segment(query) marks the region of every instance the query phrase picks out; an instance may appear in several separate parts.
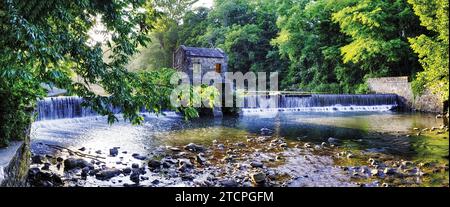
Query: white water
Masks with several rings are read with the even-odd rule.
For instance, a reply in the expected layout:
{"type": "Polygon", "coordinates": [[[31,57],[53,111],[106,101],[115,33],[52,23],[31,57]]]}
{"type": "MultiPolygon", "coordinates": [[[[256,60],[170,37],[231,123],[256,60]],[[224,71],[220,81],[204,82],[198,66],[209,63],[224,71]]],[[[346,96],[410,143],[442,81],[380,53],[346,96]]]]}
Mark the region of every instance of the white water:
{"type": "MultiPolygon", "coordinates": [[[[261,96],[245,97],[244,106],[242,110],[244,114],[264,113],[293,112],[324,112],[379,111],[388,111],[393,109],[398,106],[397,95],[391,94],[350,95],[337,95],[332,94],[328,95],[297,96],[287,95],[283,95],[274,97],[274,104],[270,104],[271,101],[261,96]]],[[[38,114],[37,121],[96,116],[99,115],[91,109],[82,106],[83,99],[79,97],[52,97],[39,101],[37,109],[38,114]]],[[[119,114],[120,110],[112,107],[114,113],[119,114]]],[[[165,112],[168,113],[175,113],[173,112],[165,112]]]]}
{"type": "Polygon", "coordinates": [[[327,95],[296,96],[290,96],[282,95],[274,98],[275,104],[269,105],[270,100],[260,96],[259,97],[251,96],[245,98],[245,106],[242,110],[244,114],[290,112],[347,112],[370,111],[388,111],[393,109],[398,106],[397,95],[391,94],[380,94],[358,95],[338,95],[331,94],[327,95]]]}

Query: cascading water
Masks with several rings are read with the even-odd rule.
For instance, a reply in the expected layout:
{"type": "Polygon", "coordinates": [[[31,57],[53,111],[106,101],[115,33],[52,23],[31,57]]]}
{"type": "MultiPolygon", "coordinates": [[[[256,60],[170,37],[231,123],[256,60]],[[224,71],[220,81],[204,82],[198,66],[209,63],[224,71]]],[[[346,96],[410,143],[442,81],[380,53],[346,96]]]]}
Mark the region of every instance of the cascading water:
{"type": "MultiPolygon", "coordinates": [[[[59,97],[51,97],[38,101],[37,108],[37,121],[51,120],[60,119],[77,118],[93,116],[99,116],[96,112],[90,108],[82,106],[83,99],[79,97],[75,96],[63,96],[59,97]]],[[[121,114],[121,109],[110,106],[110,108],[114,114],[121,114]]],[[[178,116],[175,112],[162,111],[165,116],[178,116]]],[[[142,108],[141,112],[145,116],[151,116],[156,115],[148,112],[142,108]]]]}
{"type": "Polygon", "coordinates": [[[292,112],[296,111],[305,112],[323,112],[346,111],[388,111],[393,109],[398,106],[398,97],[394,94],[380,94],[358,95],[344,95],[328,94],[326,95],[312,95],[308,96],[302,95],[286,95],[272,96],[273,100],[272,105],[269,104],[270,102],[267,97],[255,96],[248,96],[244,98],[244,105],[243,112],[246,113],[271,112],[292,112]]]}
{"type": "MultiPolygon", "coordinates": [[[[398,97],[394,94],[349,95],[337,95],[332,94],[328,95],[313,95],[309,96],[287,95],[274,96],[276,102],[272,102],[265,97],[251,96],[244,97],[244,102],[243,113],[270,112],[293,112],[297,111],[310,112],[323,112],[346,111],[388,111],[398,106],[398,97]]],[[[99,115],[90,108],[82,107],[83,98],[78,97],[53,97],[46,98],[38,102],[37,110],[38,114],[37,121],[92,116],[99,115]]],[[[113,109],[113,113],[120,113],[119,109],[113,109]]]]}
{"type": "Polygon", "coordinates": [[[82,98],[72,96],[68,97],[62,96],[64,97],[56,97],[46,98],[38,102],[37,107],[37,114],[38,112],[37,120],[39,121],[44,120],[48,120],[68,118],[73,118],[89,116],[94,116],[98,114],[91,109],[84,107],[80,104],[84,101],[82,98]]]}

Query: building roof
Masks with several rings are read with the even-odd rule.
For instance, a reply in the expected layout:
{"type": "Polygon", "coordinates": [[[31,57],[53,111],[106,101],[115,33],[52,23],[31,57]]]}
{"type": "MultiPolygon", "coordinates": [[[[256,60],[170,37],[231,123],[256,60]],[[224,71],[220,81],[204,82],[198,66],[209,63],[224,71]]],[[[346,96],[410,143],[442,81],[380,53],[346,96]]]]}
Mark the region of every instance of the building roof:
{"type": "Polygon", "coordinates": [[[182,44],[180,48],[181,48],[185,51],[186,55],[193,57],[201,57],[220,58],[225,58],[225,54],[221,49],[215,48],[203,48],[191,47],[187,47],[183,45],[182,44]]]}

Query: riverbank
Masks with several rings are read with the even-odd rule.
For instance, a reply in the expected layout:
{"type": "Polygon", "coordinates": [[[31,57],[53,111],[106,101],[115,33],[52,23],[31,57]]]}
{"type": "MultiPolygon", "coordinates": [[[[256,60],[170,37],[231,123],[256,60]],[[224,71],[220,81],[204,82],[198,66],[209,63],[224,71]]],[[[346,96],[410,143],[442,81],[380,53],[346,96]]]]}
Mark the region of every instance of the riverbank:
{"type": "MultiPolygon", "coordinates": [[[[142,154],[121,150],[120,145],[105,151],[92,148],[82,147],[78,149],[72,149],[44,143],[36,143],[44,148],[51,148],[57,153],[49,154],[34,155],[29,175],[29,181],[32,186],[140,186],[159,187],[182,186],[214,186],[232,187],[269,186],[273,187],[352,186],[379,187],[406,186],[443,186],[448,187],[448,155],[447,162],[442,162],[430,160],[405,160],[375,151],[350,149],[347,141],[329,137],[326,142],[315,144],[298,140],[290,140],[277,136],[272,129],[263,128],[258,136],[244,136],[239,139],[229,139],[213,140],[209,143],[198,144],[192,143],[180,146],[160,146],[148,154],[142,154]]],[[[448,127],[428,129],[415,129],[425,134],[440,135],[435,139],[448,139],[448,127]]],[[[409,134],[403,134],[399,136],[416,136],[409,134]]]]}

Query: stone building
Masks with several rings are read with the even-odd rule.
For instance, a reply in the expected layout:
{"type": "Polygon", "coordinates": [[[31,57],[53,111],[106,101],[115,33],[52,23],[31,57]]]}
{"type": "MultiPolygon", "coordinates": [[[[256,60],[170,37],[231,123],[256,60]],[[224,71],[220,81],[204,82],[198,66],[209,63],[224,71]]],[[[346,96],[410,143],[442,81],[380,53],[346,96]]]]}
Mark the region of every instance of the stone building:
{"type": "Polygon", "coordinates": [[[221,49],[217,48],[204,48],[188,47],[181,45],[175,52],[173,56],[173,67],[178,70],[184,72],[188,74],[191,80],[193,79],[193,70],[201,70],[202,77],[206,73],[210,71],[215,71],[219,73],[224,77],[224,73],[227,72],[227,55],[221,49]]]}

